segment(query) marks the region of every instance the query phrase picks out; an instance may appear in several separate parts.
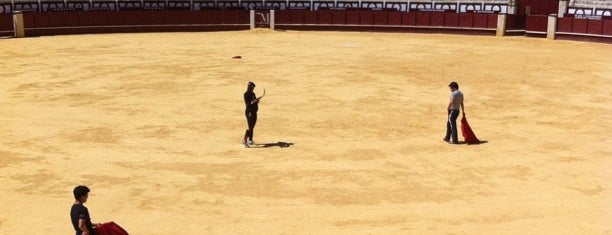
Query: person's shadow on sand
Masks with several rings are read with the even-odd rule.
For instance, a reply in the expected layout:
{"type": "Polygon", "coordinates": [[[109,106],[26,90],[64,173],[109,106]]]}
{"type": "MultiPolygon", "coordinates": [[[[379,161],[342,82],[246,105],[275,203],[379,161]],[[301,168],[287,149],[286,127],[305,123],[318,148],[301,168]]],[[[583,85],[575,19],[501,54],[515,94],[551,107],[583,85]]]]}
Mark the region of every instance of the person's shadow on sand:
{"type": "Polygon", "coordinates": [[[285,148],[289,147],[293,145],[293,143],[284,142],[280,141],[276,142],[278,143],[269,143],[257,144],[250,147],[257,148],[264,148],[273,147],[277,146],[281,148],[285,148]]]}

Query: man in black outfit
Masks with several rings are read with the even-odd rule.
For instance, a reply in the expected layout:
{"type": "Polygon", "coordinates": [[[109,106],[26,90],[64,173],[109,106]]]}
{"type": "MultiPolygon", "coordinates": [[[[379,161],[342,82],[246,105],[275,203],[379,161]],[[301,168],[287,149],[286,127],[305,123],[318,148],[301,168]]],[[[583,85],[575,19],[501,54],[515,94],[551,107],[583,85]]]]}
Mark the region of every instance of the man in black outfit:
{"type": "MultiPolygon", "coordinates": [[[[94,226],[91,221],[91,219],[87,208],[83,204],[87,202],[88,197],[88,193],[90,192],[89,188],[85,186],[78,186],[74,188],[73,192],[75,200],[74,204],[72,205],[70,214],[72,223],[77,235],[95,235],[94,226]]],[[[100,225],[97,223],[96,227],[100,225]]]]}
{"type": "Polygon", "coordinates": [[[248,128],[245,133],[242,143],[245,147],[249,148],[249,145],[254,145],[253,136],[254,129],[257,119],[258,103],[262,97],[257,98],[254,92],[255,84],[252,82],[248,82],[247,90],[244,94],[244,101],[246,106],[245,113],[248,125],[248,128]]]}

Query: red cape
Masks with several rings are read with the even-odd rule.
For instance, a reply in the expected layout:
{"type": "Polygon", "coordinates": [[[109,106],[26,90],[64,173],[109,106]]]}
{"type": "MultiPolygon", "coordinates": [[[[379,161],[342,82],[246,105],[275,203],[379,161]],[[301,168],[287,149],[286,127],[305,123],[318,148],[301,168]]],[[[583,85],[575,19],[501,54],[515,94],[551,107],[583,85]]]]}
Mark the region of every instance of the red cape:
{"type": "Polygon", "coordinates": [[[461,120],[461,131],[466,143],[469,144],[476,144],[480,143],[480,141],[476,136],[470,127],[468,122],[465,116],[463,116],[461,120]]]}
{"type": "Polygon", "coordinates": [[[94,230],[96,230],[95,234],[98,235],[128,235],[127,231],[126,231],[121,227],[112,221],[111,222],[103,223],[94,230]]]}

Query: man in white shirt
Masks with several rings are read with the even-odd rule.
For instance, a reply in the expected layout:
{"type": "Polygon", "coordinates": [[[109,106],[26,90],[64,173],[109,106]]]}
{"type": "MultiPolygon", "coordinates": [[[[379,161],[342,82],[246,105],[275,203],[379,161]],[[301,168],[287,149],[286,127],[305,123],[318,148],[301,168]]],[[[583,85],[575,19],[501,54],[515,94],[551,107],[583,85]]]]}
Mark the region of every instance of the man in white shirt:
{"type": "Polygon", "coordinates": [[[450,101],[447,108],[448,112],[447,130],[446,135],[443,140],[451,144],[458,144],[458,135],[457,130],[456,121],[459,115],[460,109],[461,107],[461,112],[465,115],[463,100],[464,100],[463,93],[459,89],[459,85],[455,82],[451,82],[449,85],[450,91],[451,89],[450,101]]]}

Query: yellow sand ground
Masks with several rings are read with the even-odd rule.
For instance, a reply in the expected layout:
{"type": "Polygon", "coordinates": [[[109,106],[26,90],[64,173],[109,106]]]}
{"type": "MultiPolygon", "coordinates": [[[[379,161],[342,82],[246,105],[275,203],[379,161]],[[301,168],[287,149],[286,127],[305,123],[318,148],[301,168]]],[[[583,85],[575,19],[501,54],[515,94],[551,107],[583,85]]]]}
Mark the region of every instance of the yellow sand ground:
{"type": "Polygon", "coordinates": [[[82,183],[93,189],[87,205],[95,222],[115,221],[134,235],[178,234],[612,234],[612,84],[612,45],[518,37],[491,37],[402,33],[308,32],[255,30],[235,32],[83,35],[0,40],[0,234],[74,234],[69,218],[73,187],[82,183]],[[476,134],[486,144],[452,146],[443,142],[449,81],[457,80],[465,95],[467,116],[476,134]],[[249,79],[257,83],[256,94],[267,93],[261,104],[254,140],[260,143],[294,143],[290,147],[244,148],[239,144],[246,127],[242,97],[249,79]]]}

